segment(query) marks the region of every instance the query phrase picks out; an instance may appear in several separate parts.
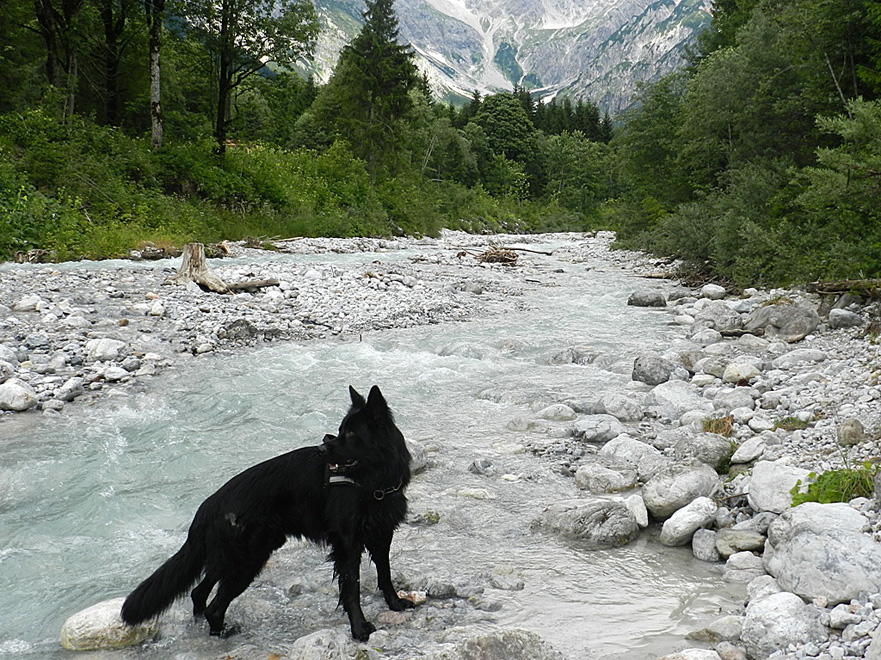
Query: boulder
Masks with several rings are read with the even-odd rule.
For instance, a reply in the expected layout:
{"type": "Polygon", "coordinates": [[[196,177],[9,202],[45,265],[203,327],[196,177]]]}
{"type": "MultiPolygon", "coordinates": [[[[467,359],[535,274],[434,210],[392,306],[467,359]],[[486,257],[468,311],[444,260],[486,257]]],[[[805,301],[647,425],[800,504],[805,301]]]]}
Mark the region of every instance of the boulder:
{"type": "Polygon", "coordinates": [[[676,364],[670,360],[657,355],[649,354],[644,354],[639,356],[635,359],[631,377],[635,381],[642,382],[652,386],[655,386],[668,381],[676,368],[676,364]]]}
{"type": "Polygon", "coordinates": [[[89,340],[86,344],[87,359],[92,361],[115,360],[120,356],[120,353],[125,346],[125,342],[106,337],[89,340]]]}
{"type": "Polygon", "coordinates": [[[158,622],[154,619],[132,627],[122,621],[120,613],[124,598],[118,598],[99,603],[73,615],[66,620],[62,627],[60,635],[60,645],[66,649],[75,651],[119,649],[139,644],[155,637],[159,633],[158,622]]]}
{"type": "Polygon", "coordinates": [[[733,444],[731,440],[715,433],[688,434],[680,438],[674,446],[674,458],[680,462],[693,463],[697,462],[706,464],[716,469],[723,465],[730,457],[733,451],[733,444]]]}
{"type": "Polygon", "coordinates": [[[857,418],[848,418],[841,421],[836,428],[836,434],[838,442],[842,445],[847,446],[853,446],[862,443],[865,438],[865,430],[863,425],[857,418]]]}
{"type": "Polygon", "coordinates": [[[700,560],[710,562],[718,562],[721,558],[716,548],[716,541],[717,531],[702,528],[695,531],[692,537],[692,552],[695,557],[700,560]]]}
{"type": "Polygon", "coordinates": [[[734,452],[731,457],[731,463],[736,464],[749,463],[761,457],[767,449],[767,445],[763,436],[754,436],[744,441],[734,452]]]}
{"type": "Polygon", "coordinates": [[[739,530],[728,528],[719,530],[716,535],[715,546],[720,556],[726,559],[732,555],[744,551],[762,551],[766,540],[765,536],[757,532],[750,530],[739,530]]]}
{"type": "Polygon", "coordinates": [[[775,304],[758,308],[748,316],[744,324],[744,331],[754,334],[761,334],[766,338],[777,338],[787,342],[792,343],[800,340],[815,330],[819,324],[820,318],[816,311],[812,308],[788,304],[775,304]]]}
{"type": "Polygon", "coordinates": [[[361,646],[354,641],[348,632],[341,629],[324,629],[297,639],[293,644],[288,654],[289,660],[341,660],[358,657],[361,646]]]}
{"type": "Polygon", "coordinates": [[[649,525],[648,512],[641,494],[633,494],[623,500],[624,504],[634,517],[638,524],[641,528],[645,528],[649,525]]]}
{"type": "Polygon", "coordinates": [[[816,363],[824,361],[828,355],[825,352],[818,349],[797,349],[783,354],[772,361],[772,366],[776,369],[787,369],[802,363],[816,363]]]}
{"type": "Polygon", "coordinates": [[[868,522],[862,514],[845,503],[822,504],[809,502],[788,510],[770,524],[764,558],[766,570],[776,578],[781,588],[811,599],[820,597],[831,603],[847,602],[863,593],[878,593],[881,589],[881,545],[863,532],[868,522]]]}
{"type": "Polygon", "coordinates": [[[724,568],[723,579],[728,582],[743,584],[747,584],[760,577],[766,574],[762,558],[748,551],[743,551],[735,553],[728,557],[724,568]]]}
{"type": "Polygon", "coordinates": [[[862,326],[865,322],[859,314],[843,309],[837,308],[830,310],[828,317],[829,323],[829,327],[833,329],[849,328],[862,326]]]}
{"type": "Polygon", "coordinates": [[[820,623],[820,610],[803,602],[797,595],[783,591],[750,603],[746,610],[741,637],[750,658],[764,659],[776,651],[787,648],[790,644],[794,645],[825,641],[828,636],[826,628],[820,623]]]}
{"type": "Polygon", "coordinates": [[[601,402],[606,414],[613,416],[621,422],[634,422],[642,420],[644,413],[641,405],[631,397],[615,392],[602,395],[601,402]]]}
{"type": "Polygon", "coordinates": [[[685,649],[660,657],[659,660],[722,660],[720,655],[714,650],[694,648],[685,649]]]}
{"type": "Polygon", "coordinates": [[[662,292],[647,290],[633,292],[629,297],[627,303],[628,305],[642,307],[666,307],[666,299],[662,292]]]}
{"type": "Polygon", "coordinates": [[[646,408],[660,417],[664,417],[673,420],[678,420],[683,414],[693,411],[711,412],[713,408],[712,403],[708,401],[695,392],[691,385],[681,380],[671,380],[655,386],[647,396],[646,401],[646,408]]]}
{"type": "Polygon", "coordinates": [[[637,474],[635,469],[617,469],[596,463],[587,463],[578,468],[575,475],[575,481],[577,486],[594,494],[607,494],[630,489],[637,485],[637,474]]]}
{"type": "MultiPolygon", "coordinates": [[[[451,647],[424,657],[428,660],[470,660],[478,658],[482,660],[564,660],[564,656],[535,633],[519,629],[489,629],[475,626],[449,630],[445,632],[442,641],[455,643],[451,647]]],[[[291,660],[298,660],[291,656],[291,660]]],[[[349,658],[358,656],[350,655],[349,658]]]]}
{"type": "Polygon", "coordinates": [[[735,384],[743,382],[748,382],[761,375],[761,371],[756,365],[749,362],[731,362],[725,367],[722,377],[723,382],[735,384]]]}
{"type": "Polygon", "coordinates": [[[598,452],[598,456],[606,460],[632,465],[636,469],[639,479],[646,480],[670,463],[669,459],[663,456],[655,447],[636,439],[625,433],[619,435],[605,444],[598,452]]]}
{"type": "Polygon", "coordinates": [[[586,441],[601,443],[606,442],[625,432],[625,428],[618,419],[611,415],[605,414],[599,414],[597,415],[588,415],[577,421],[574,426],[574,435],[586,441]]]}
{"type": "Polygon", "coordinates": [[[589,549],[601,549],[624,546],[634,540],[639,534],[640,528],[634,516],[622,502],[598,500],[573,500],[557,502],[548,507],[536,522],[537,526],[550,530],[567,538],[581,542],[589,549]]]}
{"type": "Polygon", "coordinates": [[[713,521],[718,507],[714,501],[706,497],[699,497],[675,512],[664,522],[659,539],[660,543],[669,546],[677,546],[684,545],[690,542],[695,531],[707,525],[713,521]]]}
{"type": "Polygon", "coordinates": [[[728,641],[730,642],[739,641],[742,633],[743,621],[743,616],[727,615],[713,621],[703,628],[699,630],[686,635],[686,639],[705,642],[711,644],[715,644],[722,641],[728,641]]]}
{"type": "Polygon", "coordinates": [[[805,487],[810,479],[808,470],[777,462],[759,461],[753,468],[749,483],[748,501],[750,506],[757,511],[769,511],[775,513],[781,513],[789,509],[792,504],[792,495],[790,491],[799,480],[805,487]]]}
{"type": "Polygon", "coordinates": [[[717,410],[721,410],[727,412],[740,408],[754,409],[755,405],[755,400],[753,390],[748,387],[737,387],[732,389],[722,389],[713,397],[713,405],[717,410]]]}
{"type": "Polygon", "coordinates": [[[742,325],[742,318],[740,314],[733,310],[724,301],[716,300],[708,303],[699,311],[695,318],[692,328],[692,335],[700,330],[708,328],[723,334],[727,332],[732,332],[740,329],[742,325]]]}
{"type": "Polygon", "coordinates": [[[644,484],[643,496],[647,509],[656,519],[663,520],[670,517],[674,512],[700,497],[710,497],[720,486],[720,479],[717,473],[707,465],[685,466],[675,465],[664,468],[644,484]]]}
{"type": "Polygon", "coordinates": [[[27,410],[37,404],[37,395],[34,389],[26,382],[17,378],[9,378],[0,385],[0,410],[21,412],[27,410]]]}
{"type": "Polygon", "coordinates": [[[711,300],[720,300],[726,297],[727,292],[724,286],[710,283],[705,285],[701,288],[700,295],[703,298],[707,298],[711,300]]]}

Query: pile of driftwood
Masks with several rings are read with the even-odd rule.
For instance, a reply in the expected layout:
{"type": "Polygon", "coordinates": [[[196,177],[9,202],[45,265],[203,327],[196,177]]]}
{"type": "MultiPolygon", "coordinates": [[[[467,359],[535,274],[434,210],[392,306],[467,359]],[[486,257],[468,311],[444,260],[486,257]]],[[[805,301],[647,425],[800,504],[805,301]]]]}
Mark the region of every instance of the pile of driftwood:
{"type": "Polygon", "coordinates": [[[881,279],[862,279],[858,280],[850,280],[819,282],[810,283],[807,287],[809,291],[824,295],[828,295],[844,293],[852,293],[863,296],[870,297],[881,297],[881,279]]]}
{"type": "Polygon", "coordinates": [[[552,252],[545,252],[523,248],[509,247],[492,246],[481,252],[471,249],[460,249],[457,255],[460,259],[471,254],[480,263],[494,263],[508,265],[512,265],[516,264],[518,260],[518,256],[517,252],[527,252],[551,256],[552,252]]]}
{"type": "Polygon", "coordinates": [[[279,283],[277,279],[254,280],[229,284],[225,282],[207,266],[205,247],[202,243],[189,243],[184,246],[181,265],[177,274],[167,279],[163,284],[186,284],[193,281],[204,290],[219,293],[229,293],[239,291],[254,291],[260,288],[275,286],[279,283]]]}

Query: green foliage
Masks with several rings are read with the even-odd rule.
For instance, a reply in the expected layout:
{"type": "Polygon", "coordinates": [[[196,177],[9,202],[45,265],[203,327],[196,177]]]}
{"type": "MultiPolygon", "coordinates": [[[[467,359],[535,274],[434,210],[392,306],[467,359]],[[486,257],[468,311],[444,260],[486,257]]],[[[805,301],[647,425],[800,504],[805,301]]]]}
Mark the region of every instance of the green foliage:
{"type": "Polygon", "coordinates": [[[853,469],[847,468],[827,471],[819,474],[812,471],[809,475],[810,482],[805,493],[800,479],[790,491],[793,497],[792,507],[807,502],[831,503],[836,502],[847,502],[858,497],[871,497],[874,491],[874,477],[878,472],[879,467],[867,461],[861,466],[853,469]]]}
{"type": "Polygon", "coordinates": [[[788,431],[803,430],[808,428],[808,423],[797,418],[793,417],[785,417],[775,422],[774,429],[782,429],[788,431]]]}

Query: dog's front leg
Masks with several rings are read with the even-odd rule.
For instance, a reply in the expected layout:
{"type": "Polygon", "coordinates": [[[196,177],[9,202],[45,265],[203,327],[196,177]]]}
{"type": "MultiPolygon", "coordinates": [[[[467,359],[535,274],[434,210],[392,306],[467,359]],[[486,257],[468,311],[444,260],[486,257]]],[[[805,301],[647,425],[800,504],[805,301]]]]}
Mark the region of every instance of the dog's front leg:
{"type": "Polygon", "coordinates": [[[378,585],[390,610],[399,611],[414,607],[414,602],[399,597],[391,579],[390,558],[390,550],[392,535],[388,534],[374,539],[367,544],[367,549],[376,568],[378,585]]]}
{"type": "Polygon", "coordinates": [[[371,633],[375,631],[375,627],[367,621],[361,608],[360,599],[360,564],[362,548],[353,543],[342,542],[334,545],[333,551],[334,567],[338,577],[340,596],[340,601],[349,618],[352,636],[359,641],[367,641],[371,633]]]}

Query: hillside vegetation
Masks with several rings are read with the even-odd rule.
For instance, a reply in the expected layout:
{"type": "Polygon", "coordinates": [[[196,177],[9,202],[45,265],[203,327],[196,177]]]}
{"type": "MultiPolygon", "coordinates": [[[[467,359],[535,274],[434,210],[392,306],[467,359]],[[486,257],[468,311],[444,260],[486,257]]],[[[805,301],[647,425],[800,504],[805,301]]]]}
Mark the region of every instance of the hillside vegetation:
{"type": "Polygon", "coordinates": [[[118,256],[149,242],[161,246],[253,236],[434,234],[444,227],[475,231],[618,230],[622,244],[688,260],[706,274],[744,284],[881,275],[881,2],[848,0],[718,0],[711,28],[702,34],[683,69],[641,89],[638,108],[615,122],[587,99],[538,102],[525,90],[473,98],[461,108],[435,102],[407,47],[399,44],[392,0],[368,0],[361,33],[343,50],[330,82],[321,86],[292,72],[314,47],[318,22],[307,0],[39,0],[7,0],[0,9],[0,260],[39,251],[47,259],[118,256]]]}

